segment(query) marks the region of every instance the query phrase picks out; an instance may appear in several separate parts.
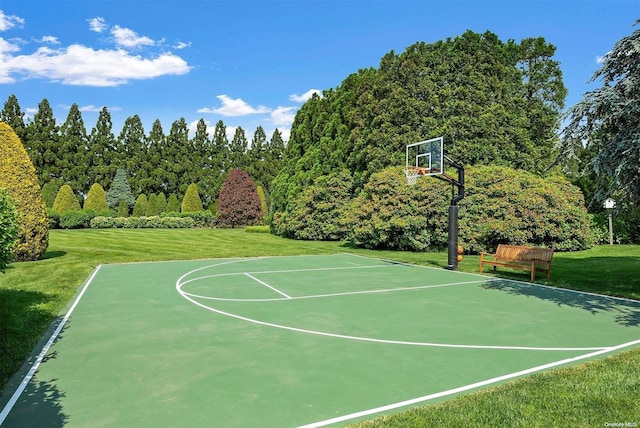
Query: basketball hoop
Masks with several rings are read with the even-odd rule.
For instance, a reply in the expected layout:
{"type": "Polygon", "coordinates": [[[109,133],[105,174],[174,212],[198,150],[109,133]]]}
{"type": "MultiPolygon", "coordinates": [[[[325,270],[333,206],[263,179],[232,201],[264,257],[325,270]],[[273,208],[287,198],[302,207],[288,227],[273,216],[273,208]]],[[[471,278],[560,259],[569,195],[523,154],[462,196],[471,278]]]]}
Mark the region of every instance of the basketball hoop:
{"type": "Polygon", "coordinates": [[[405,174],[407,181],[407,185],[416,185],[418,177],[426,175],[429,169],[423,167],[419,167],[407,166],[405,169],[405,174]]]}

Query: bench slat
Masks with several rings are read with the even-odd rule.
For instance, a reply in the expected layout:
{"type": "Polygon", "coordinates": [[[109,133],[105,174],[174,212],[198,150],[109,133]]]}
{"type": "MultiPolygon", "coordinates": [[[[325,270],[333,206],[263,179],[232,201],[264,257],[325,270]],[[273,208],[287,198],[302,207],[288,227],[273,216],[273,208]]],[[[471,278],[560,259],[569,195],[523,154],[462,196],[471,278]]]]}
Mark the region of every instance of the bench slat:
{"type": "Polygon", "coordinates": [[[495,254],[481,253],[480,258],[480,272],[482,273],[484,264],[493,266],[495,271],[496,266],[501,266],[524,270],[531,272],[531,280],[535,281],[535,273],[537,269],[547,273],[547,279],[550,278],[551,261],[553,256],[553,249],[535,247],[519,246],[499,244],[495,254]],[[492,259],[487,259],[484,257],[492,257],[492,259]]]}

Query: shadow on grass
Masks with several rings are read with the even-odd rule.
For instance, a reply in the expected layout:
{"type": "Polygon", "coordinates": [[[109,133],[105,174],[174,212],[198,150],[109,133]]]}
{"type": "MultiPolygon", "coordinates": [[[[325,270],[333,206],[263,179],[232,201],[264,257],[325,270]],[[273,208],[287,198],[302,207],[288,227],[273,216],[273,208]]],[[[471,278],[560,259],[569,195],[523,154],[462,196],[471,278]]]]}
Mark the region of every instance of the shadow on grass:
{"type": "Polygon", "coordinates": [[[66,255],[67,253],[64,251],[47,251],[41,258],[41,260],[44,260],[49,259],[62,257],[66,255]]]}
{"type": "Polygon", "coordinates": [[[610,312],[615,314],[615,321],[621,325],[633,327],[640,326],[640,301],[627,300],[551,287],[538,285],[506,279],[492,279],[483,288],[503,291],[511,294],[532,297],[552,302],[560,306],[567,306],[585,310],[595,315],[604,312],[610,312]]]}
{"type": "MultiPolygon", "coordinates": [[[[48,303],[50,296],[40,292],[15,289],[0,289],[0,384],[3,389],[0,399],[0,410],[4,407],[18,388],[26,375],[36,361],[39,354],[61,321],[63,317],[52,317],[50,313],[39,308],[40,304],[48,303]],[[38,338],[33,336],[33,331],[46,331],[38,341],[34,343],[38,338]]],[[[65,395],[56,388],[55,381],[37,381],[34,377],[19,397],[3,426],[38,426],[59,427],[64,426],[68,419],[63,413],[60,399],[65,395]]],[[[56,357],[55,352],[48,355],[43,359],[46,361],[56,357]]]]}

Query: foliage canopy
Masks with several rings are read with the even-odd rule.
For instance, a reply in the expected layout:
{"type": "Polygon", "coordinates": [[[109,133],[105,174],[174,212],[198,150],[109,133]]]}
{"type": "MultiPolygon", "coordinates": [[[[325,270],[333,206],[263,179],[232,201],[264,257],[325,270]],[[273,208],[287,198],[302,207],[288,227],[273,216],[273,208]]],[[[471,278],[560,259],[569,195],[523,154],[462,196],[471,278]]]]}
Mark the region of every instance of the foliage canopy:
{"type": "Polygon", "coordinates": [[[19,213],[19,236],[18,243],[14,250],[14,259],[18,261],[28,261],[38,259],[46,250],[48,246],[48,223],[45,204],[40,192],[40,187],[35,169],[24,147],[16,134],[9,125],[0,122],[0,189],[6,190],[16,205],[19,213]]]}

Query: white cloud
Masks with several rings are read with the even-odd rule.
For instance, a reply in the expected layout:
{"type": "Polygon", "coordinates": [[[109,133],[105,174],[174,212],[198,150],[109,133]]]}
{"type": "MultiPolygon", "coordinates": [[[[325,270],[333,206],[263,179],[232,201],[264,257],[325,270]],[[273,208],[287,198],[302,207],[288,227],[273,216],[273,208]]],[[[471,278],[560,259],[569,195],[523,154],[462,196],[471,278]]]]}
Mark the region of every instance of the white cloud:
{"type": "Polygon", "coordinates": [[[4,11],[0,9],[0,31],[6,31],[14,27],[18,27],[20,28],[24,25],[25,21],[24,19],[14,15],[5,15],[4,11]]]}
{"type": "Polygon", "coordinates": [[[317,89],[311,89],[309,90],[303,94],[299,95],[297,94],[293,94],[289,96],[289,100],[296,102],[302,103],[310,99],[313,95],[314,94],[318,94],[321,98],[322,96],[322,91],[317,89]]]}
{"type": "MultiPolygon", "coordinates": [[[[107,110],[111,112],[116,111],[120,111],[121,109],[122,108],[118,107],[98,106],[92,105],[89,105],[85,106],[79,107],[79,111],[84,112],[101,112],[104,107],[107,107],[107,110]]],[[[70,106],[65,106],[66,110],[70,108],[70,106]]]]}
{"type": "Polygon", "coordinates": [[[60,44],[60,43],[57,38],[58,37],[52,36],[43,36],[41,39],[37,40],[39,43],[54,44],[60,44]]]}
{"type": "MultiPolygon", "coordinates": [[[[166,53],[154,58],[144,58],[140,56],[134,56],[123,50],[97,50],[81,45],[75,44],[62,49],[53,49],[46,47],[42,47],[32,54],[9,57],[3,57],[0,66],[0,81],[10,82],[16,80],[11,76],[17,74],[33,78],[40,78],[71,85],[81,85],[105,87],[122,85],[134,79],[146,79],[169,75],[180,75],[188,73],[191,68],[183,59],[170,53],[166,53]]],[[[0,55],[2,52],[2,46],[0,42],[0,55]]]]}
{"type": "Polygon", "coordinates": [[[134,31],[128,28],[124,28],[119,26],[120,25],[116,25],[111,29],[111,33],[114,37],[114,40],[117,45],[125,47],[130,48],[147,45],[154,45],[155,43],[153,40],[145,36],[140,36],[134,31]]]}
{"type": "Polygon", "coordinates": [[[268,107],[263,106],[253,107],[248,104],[243,100],[241,98],[233,99],[228,96],[223,94],[216,97],[222,102],[222,107],[211,109],[207,107],[197,110],[198,113],[213,113],[225,116],[242,116],[256,114],[263,114],[272,112],[268,107]]]}
{"type": "Polygon", "coordinates": [[[189,47],[191,47],[191,42],[183,42],[179,41],[176,45],[173,46],[173,48],[179,50],[189,47]]]}
{"type": "Polygon", "coordinates": [[[295,107],[284,107],[280,106],[272,111],[270,117],[271,115],[271,122],[276,125],[291,125],[295,117],[295,112],[297,108],[295,107]]]}
{"type": "Polygon", "coordinates": [[[108,26],[107,26],[105,21],[104,18],[100,17],[96,17],[89,20],[88,20],[90,28],[90,30],[94,32],[101,33],[105,30],[106,30],[108,26]]]}

